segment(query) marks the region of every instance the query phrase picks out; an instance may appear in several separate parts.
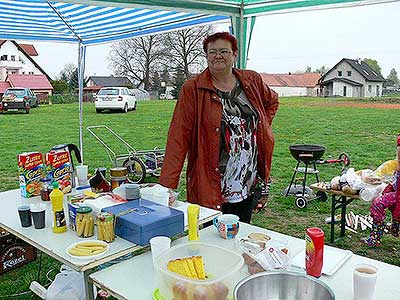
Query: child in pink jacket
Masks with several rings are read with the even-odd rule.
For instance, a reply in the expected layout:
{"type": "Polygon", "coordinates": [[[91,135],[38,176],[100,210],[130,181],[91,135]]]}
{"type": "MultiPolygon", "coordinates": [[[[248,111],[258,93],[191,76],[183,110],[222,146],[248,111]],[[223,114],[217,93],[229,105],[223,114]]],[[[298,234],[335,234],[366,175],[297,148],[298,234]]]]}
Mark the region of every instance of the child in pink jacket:
{"type": "Polygon", "coordinates": [[[363,242],[371,246],[380,246],[381,242],[381,238],[385,225],[384,221],[386,216],[386,210],[389,209],[392,214],[392,224],[390,230],[391,234],[396,237],[399,237],[400,213],[400,133],[397,138],[397,169],[394,174],[394,182],[386,187],[382,193],[382,195],[376,198],[373,202],[370,209],[371,215],[374,221],[372,229],[370,234],[368,238],[361,239],[363,242]]]}

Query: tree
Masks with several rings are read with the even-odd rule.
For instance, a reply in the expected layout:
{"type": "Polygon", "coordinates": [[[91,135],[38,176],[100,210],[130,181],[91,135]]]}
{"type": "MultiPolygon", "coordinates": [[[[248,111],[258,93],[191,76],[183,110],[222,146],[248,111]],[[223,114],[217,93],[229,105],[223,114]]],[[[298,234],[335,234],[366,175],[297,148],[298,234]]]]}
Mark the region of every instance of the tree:
{"type": "Polygon", "coordinates": [[[184,70],[183,70],[179,68],[176,72],[175,76],[174,77],[174,88],[171,92],[172,95],[176,100],[178,97],[183,84],[185,81],[185,75],[184,70]]]}
{"type": "Polygon", "coordinates": [[[51,84],[53,87],[53,93],[56,94],[61,94],[67,92],[68,88],[68,83],[66,81],[62,80],[53,80],[52,79],[51,84]]]}
{"type": "Polygon", "coordinates": [[[330,69],[328,68],[323,65],[324,66],[320,66],[322,67],[316,69],[315,72],[317,73],[321,73],[319,74],[323,75],[330,69]]]}
{"type": "Polygon", "coordinates": [[[110,62],[115,74],[121,76],[126,76],[134,82],[137,87],[143,85],[145,90],[150,90],[151,86],[151,77],[152,73],[160,70],[161,66],[161,61],[165,55],[165,44],[160,35],[154,35],[152,36],[147,36],[130,39],[118,42],[111,46],[112,49],[109,58],[110,62]]]}
{"type": "Polygon", "coordinates": [[[311,73],[312,71],[311,67],[309,66],[307,66],[306,69],[305,73],[306,72],[307,73],[311,73]]]}
{"type": "Polygon", "coordinates": [[[392,68],[387,78],[388,82],[389,80],[395,84],[396,84],[400,83],[399,80],[397,73],[395,69],[396,68],[392,68]]]}
{"type": "Polygon", "coordinates": [[[78,87],[78,71],[76,66],[72,63],[69,63],[64,65],[64,67],[56,78],[57,80],[65,82],[67,85],[69,90],[73,90],[78,87]]]}
{"type": "Polygon", "coordinates": [[[213,32],[213,27],[209,25],[201,26],[189,28],[182,30],[170,32],[166,34],[166,43],[168,51],[167,61],[171,63],[170,67],[175,71],[182,71],[185,79],[190,78],[193,72],[198,72],[206,67],[206,61],[205,54],[203,50],[203,40],[213,32]]]}
{"type": "Polygon", "coordinates": [[[364,58],[363,61],[369,65],[375,72],[382,76],[381,69],[381,68],[378,63],[377,60],[372,59],[368,58],[364,58]]]}
{"type": "Polygon", "coordinates": [[[70,91],[74,91],[79,88],[79,81],[78,74],[78,70],[76,67],[75,69],[72,73],[70,79],[68,83],[68,88],[69,86],[70,91]]]}

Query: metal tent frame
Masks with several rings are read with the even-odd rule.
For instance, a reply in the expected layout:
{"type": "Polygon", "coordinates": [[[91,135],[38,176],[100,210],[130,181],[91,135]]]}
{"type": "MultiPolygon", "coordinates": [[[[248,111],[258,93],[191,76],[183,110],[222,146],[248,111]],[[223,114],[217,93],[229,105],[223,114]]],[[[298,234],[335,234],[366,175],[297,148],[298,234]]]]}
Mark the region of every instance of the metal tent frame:
{"type": "Polygon", "coordinates": [[[0,0],[0,39],[48,41],[78,43],[79,114],[79,145],[83,159],[83,120],[82,115],[83,87],[86,47],[91,45],[175,30],[203,24],[227,21],[231,21],[233,33],[238,40],[239,52],[237,68],[246,68],[247,59],[251,37],[257,15],[281,14],[309,10],[316,10],[396,2],[400,0],[252,0],[64,0],[60,1],[40,0],[0,0]]]}

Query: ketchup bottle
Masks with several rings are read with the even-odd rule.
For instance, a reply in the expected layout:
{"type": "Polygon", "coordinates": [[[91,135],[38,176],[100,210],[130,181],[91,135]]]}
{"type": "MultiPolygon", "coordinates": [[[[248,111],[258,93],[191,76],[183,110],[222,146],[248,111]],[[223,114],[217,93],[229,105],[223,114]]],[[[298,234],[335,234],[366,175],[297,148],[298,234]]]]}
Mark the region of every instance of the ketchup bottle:
{"type": "Polygon", "coordinates": [[[305,259],[306,271],[307,274],[318,278],[321,276],[323,263],[324,237],[324,231],[319,228],[313,227],[315,228],[307,228],[305,237],[306,245],[305,259]]]}

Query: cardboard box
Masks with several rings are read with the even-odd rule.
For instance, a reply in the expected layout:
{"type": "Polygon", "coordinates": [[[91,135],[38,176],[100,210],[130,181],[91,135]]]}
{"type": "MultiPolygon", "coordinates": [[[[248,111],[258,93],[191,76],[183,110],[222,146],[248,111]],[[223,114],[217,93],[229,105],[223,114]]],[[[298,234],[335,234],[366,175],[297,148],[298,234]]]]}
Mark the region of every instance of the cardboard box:
{"type": "Polygon", "coordinates": [[[123,212],[127,214],[117,217],[115,231],[116,235],[132,242],[143,246],[149,244],[149,240],[153,237],[159,235],[171,237],[181,233],[184,231],[184,216],[183,212],[170,207],[161,205],[147,200],[141,199],[141,201],[136,200],[120,204],[115,206],[103,208],[102,212],[109,212],[117,216],[123,212]]]}
{"type": "Polygon", "coordinates": [[[0,275],[11,270],[15,269],[32,261],[36,260],[36,249],[32,246],[15,236],[11,234],[0,228],[0,275]]]}
{"type": "Polygon", "coordinates": [[[45,154],[46,169],[47,175],[51,178],[53,182],[57,181],[59,183],[59,187],[65,194],[70,192],[72,187],[72,176],[71,178],[72,168],[70,156],[69,151],[52,151],[45,154]]]}
{"type": "Polygon", "coordinates": [[[18,171],[20,187],[21,195],[26,198],[40,195],[40,178],[43,177],[44,171],[44,167],[42,154],[38,152],[26,152],[18,155],[18,171]]]}

